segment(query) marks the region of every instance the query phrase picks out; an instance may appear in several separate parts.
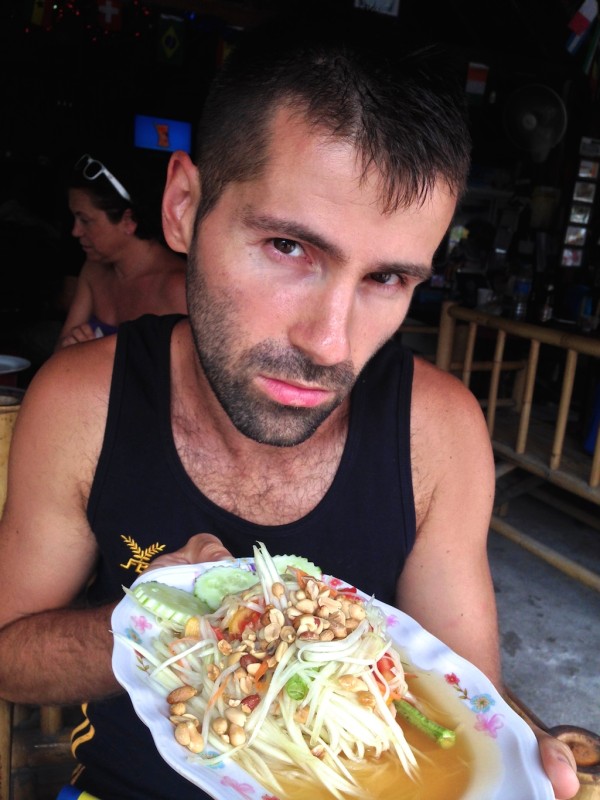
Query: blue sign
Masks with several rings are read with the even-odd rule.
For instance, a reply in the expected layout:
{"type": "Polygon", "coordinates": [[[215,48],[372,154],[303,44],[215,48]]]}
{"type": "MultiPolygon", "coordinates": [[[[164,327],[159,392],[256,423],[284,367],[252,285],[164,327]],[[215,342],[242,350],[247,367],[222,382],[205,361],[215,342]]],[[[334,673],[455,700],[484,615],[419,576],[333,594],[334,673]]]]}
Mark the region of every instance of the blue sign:
{"type": "Polygon", "coordinates": [[[182,150],[190,154],[192,139],[192,123],[170,119],[140,115],[136,115],[134,129],[134,143],[136,147],[167,152],[172,152],[176,150],[182,150]]]}

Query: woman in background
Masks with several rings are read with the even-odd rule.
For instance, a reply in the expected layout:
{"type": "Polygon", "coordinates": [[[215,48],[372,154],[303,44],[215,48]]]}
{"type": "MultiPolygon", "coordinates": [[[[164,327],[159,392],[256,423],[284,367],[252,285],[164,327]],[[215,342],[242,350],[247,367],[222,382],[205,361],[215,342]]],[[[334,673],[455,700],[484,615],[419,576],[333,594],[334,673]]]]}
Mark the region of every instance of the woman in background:
{"type": "Polygon", "coordinates": [[[76,290],[57,344],[57,348],[115,333],[120,323],[147,314],[187,313],[185,294],[185,260],[162,243],[158,202],[155,215],[143,207],[149,198],[149,193],[127,185],[122,175],[118,177],[102,162],[86,154],[79,159],[69,181],[69,206],[74,218],[72,234],[77,238],[86,256],[77,284],[76,290]]]}

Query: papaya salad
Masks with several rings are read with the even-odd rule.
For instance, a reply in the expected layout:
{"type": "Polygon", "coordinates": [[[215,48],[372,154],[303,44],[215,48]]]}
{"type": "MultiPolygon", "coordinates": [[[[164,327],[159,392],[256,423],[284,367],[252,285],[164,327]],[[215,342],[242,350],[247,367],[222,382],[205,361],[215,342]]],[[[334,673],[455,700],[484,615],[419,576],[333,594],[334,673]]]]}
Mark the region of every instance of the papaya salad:
{"type": "Polygon", "coordinates": [[[295,775],[314,787],[314,793],[344,799],[370,796],[352,767],[391,758],[412,779],[419,780],[419,753],[408,744],[403,726],[416,726],[445,749],[453,745],[457,734],[425,716],[419,702],[408,689],[401,657],[387,632],[383,612],[368,599],[325,576],[310,561],[293,556],[271,556],[261,542],[254,549],[254,571],[226,565],[210,567],[195,580],[193,593],[150,580],[124,591],[154,617],[160,631],[148,648],[115,632],[116,636],[149,663],[148,673],[165,696],[165,712],[173,725],[173,737],[201,765],[216,765],[231,758],[264,787],[284,798],[285,792],[278,775],[295,775]]]}

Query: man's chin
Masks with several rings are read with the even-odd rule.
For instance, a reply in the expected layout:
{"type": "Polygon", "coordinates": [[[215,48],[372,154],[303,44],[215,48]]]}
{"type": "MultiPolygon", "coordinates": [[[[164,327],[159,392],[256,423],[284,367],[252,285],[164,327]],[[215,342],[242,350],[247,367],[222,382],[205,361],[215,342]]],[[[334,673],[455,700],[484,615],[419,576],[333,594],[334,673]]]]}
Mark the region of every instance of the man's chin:
{"type": "Polygon", "coordinates": [[[231,420],[238,431],[248,438],[260,444],[281,448],[287,448],[297,446],[309,440],[338,405],[333,406],[329,404],[327,408],[313,409],[286,407],[280,407],[277,414],[258,415],[250,417],[246,414],[240,416],[230,415],[231,420]]]}

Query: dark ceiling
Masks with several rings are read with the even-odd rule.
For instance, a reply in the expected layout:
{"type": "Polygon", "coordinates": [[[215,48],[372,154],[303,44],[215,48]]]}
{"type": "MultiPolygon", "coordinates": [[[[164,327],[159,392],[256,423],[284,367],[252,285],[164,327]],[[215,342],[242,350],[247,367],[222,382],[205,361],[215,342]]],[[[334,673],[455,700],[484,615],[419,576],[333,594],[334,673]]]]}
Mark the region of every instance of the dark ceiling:
{"type": "MultiPolygon", "coordinates": [[[[245,26],[279,8],[287,0],[123,0],[124,27],[119,33],[106,33],[97,23],[98,0],[55,0],[53,13],[47,26],[31,26],[31,0],[16,0],[0,4],[0,64],[4,78],[0,92],[4,120],[0,130],[0,153],[35,153],[64,161],[96,139],[130,143],[132,118],[135,112],[195,120],[223,42],[236,39],[234,26],[245,26]],[[185,24],[185,55],[179,65],[161,63],[157,56],[157,32],[162,14],[179,15],[185,24]]],[[[465,64],[478,61],[489,66],[487,98],[502,98],[522,84],[541,82],[553,87],[570,107],[571,121],[577,119],[579,128],[594,124],[581,55],[573,56],[567,50],[568,23],[581,3],[577,0],[400,0],[398,17],[389,19],[402,37],[417,41],[440,41],[452,47],[465,64]]],[[[474,110],[474,127],[481,151],[495,147],[499,123],[488,101],[487,111],[474,110]]],[[[354,0],[321,0],[312,6],[317,25],[319,8],[354,5],[354,0]]]]}

